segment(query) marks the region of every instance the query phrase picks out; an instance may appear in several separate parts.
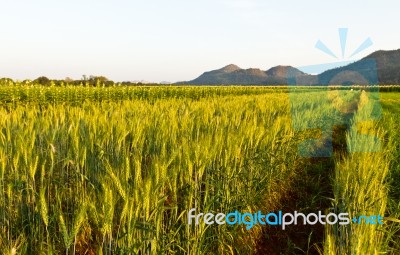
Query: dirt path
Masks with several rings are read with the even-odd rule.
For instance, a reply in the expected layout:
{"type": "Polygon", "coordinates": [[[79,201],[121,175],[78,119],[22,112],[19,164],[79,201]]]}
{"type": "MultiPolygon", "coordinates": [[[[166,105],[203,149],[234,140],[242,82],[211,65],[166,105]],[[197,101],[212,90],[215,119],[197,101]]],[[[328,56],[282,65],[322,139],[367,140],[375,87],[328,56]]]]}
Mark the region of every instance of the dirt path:
{"type": "MultiPolygon", "coordinates": [[[[342,157],[346,157],[347,153],[346,137],[347,125],[333,127],[333,132],[332,141],[334,156],[327,158],[312,158],[304,159],[301,169],[297,169],[297,176],[299,177],[284,185],[289,185],[293,188],[287,194],[283,194],[280,201],[276,201],[283,213],[297,211],[303,213],[315,213],[319,211],[326,213],[331,206],[331,201],[329,198],[333,197],[332,185],[331,178],[334,172],[335,160],[342,157]]],[[[324,225],[317,224],[315,225],[290,225],[283,231],[280,226],[271,226],[267,225],[263,230],[262,237],[258,240],[255,254],[261,255],[290,254],[321,254],[323,251],[323,243],[325,232],[324,225]]],[[[353,114],[357,109],[357,103],[352,102],[349,106],[349,111],[346,111],[344,118],[348,121],[352,118],[353,114]]]]}
{"type": "MultiPolygon", "coordinates": [[[[331,175],[334,169],[334,162],[333,158],[311,158],[304,161],[304,167],[298,175],[300,177],[290,183],[290,187],[294,187],[289,193],[284,195],[279,203],[281,207],[282,212],[292,212],[296,211],[304,213],[314,213],[320,211],[324,212],[331,206],[329,198],[333,196],[331,182],[331,175]]],[[[266,226],[263,230],[263,235],[259,240],[256,254],[266,254],[270,255],[279,254],[319,254],[318,250],[322,250],[322,245],[324,234],[324,229],[323,225],[293,225],[289,226],[283,231],[280,226],[266,226]]],[[[342,136],[346,129],[344,128],[333,132],[335,136],[342,136]]],[[[336,148],[341,148],[341,145],[337,145],[336,148]]]]}

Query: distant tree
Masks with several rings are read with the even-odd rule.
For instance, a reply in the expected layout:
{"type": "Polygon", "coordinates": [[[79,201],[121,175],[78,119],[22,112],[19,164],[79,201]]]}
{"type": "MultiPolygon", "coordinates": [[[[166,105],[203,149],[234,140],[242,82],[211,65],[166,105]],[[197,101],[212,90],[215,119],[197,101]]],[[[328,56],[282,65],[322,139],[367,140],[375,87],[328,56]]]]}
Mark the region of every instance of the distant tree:
{"type": "Polygon", "coordinates": [[[68,77],[67,77],[63,80],[67,83],[72,83],[74,80],[72,78],[68,77]]]}
{"type": "Polygon", "coordinates": [[[124,81],[120,83],[122,84],[120,85],[129,86],[135,85],[130,81],[124,81]]]}
{"type": "Polygon", "coordinates": [[[97,81],[104,82],[108,81],[108,78],[104,76],[95,76],[91,75],[89,79],[89,80],[94,81],[92,80],[97,81]]]}
{"type": "Polygon", "coordinates": [[[51,84],[51,80],[44,76],[40,76],[42,77],[39,77],[33,81],[35,84],[44,85],[49,85],[51,84]]]}
{"type": "Polygon", "coordinates": [[[90,74],[89,79],[86,80],[88,85],[91,86],[97,86],[95,87],[104,86],[110,86],[114,85],[114,82],[109,80],[107,77],[103,76],[97,76],[91,75],[90,74]]]}
{"type": "Polygon", "coordinates": [[[32,80],[26,79],[21,82],[21,83],[25,85],[30,85],[32,82],[32,80]]]}
{"type": "Polygon", "coordinates": [[[1,78],[0,81],[0,85],[13,85],[14,83],[14,81],[10,78],[1,78]]]}

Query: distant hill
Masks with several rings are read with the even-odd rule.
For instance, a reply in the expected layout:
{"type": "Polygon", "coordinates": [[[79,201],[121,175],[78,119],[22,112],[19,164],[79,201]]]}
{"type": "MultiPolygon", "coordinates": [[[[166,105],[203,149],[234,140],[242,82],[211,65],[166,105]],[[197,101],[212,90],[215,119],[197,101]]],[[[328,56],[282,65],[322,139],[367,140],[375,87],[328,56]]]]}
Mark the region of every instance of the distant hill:
{"type": "Polygon", "coordinates": [[[304,73],[294,67],[288,66],[279,66],[273,67],[265,71],[253,68],[247,69],[242,69],[235,65],[231,64],[220,69],[207,72],[204,73],[197,78],[193,80],[185,82],[179,82],[179,84],[200,85],[282,85],[286,84],[299,85],[320,85],[341,84],[345,85],[358,84],[362,85],[365,84],[400,84],[400,48],[399,50],[385,51],[381,50],[375,52],[360,60],[343,67],[336,68],[328,70],[318,75],[312,75],[304,73]]]}
{"type": "Polygon", "coordinates": [[[185,82],[180,82],[181,84],[202,85],[249,85],[278,84],[286,84],[288,75],[295,75],[293,76],[306,75],[298,69],[288,66],[280,66],[274,67],[266,71],[261,70],[253,68],[247,69],[243,69],[235,65],[231,64],[219,69],[215,70],[206,72],[201,75],[197,78],[191,81],[185,82]]]}
{"type": "Polygon", "coordinates": [[[376,60],[378,69],[378,79],[381,84],[400,84],[400,49],[396,50],[390,51],[382,51],[384,50],[377,51],[366,57],[367,58],[371,58],[376,60]]]}
{"type": "Polygon", "coordinates": [[[236,65],[230,64],[220,69],[207,72],[204,73],[197,78],[187,83],[189,84],[198,85],[230,84],[261,84],[267,79],[267,74],[259,69],[242,69],[236,65]]]}
{"type": "Polygon", "coordinates": [[[400,50],[385,51],[381,50],[369,55],[360,60],[343,67],[328,70],[318,75],[319,84],[325,85],[328,84],[375,84],[385,85],[392,84],[400,84],[400,50]]]}

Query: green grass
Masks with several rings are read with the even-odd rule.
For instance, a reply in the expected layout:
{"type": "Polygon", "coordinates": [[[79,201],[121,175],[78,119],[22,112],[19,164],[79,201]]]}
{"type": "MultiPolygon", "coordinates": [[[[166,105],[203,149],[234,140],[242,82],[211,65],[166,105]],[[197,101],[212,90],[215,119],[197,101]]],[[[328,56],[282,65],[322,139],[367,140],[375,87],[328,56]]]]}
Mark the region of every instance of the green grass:
{"type": "Polygon", "coordinates": [[[284,94],[232,95],[195,100],[191,99],[188,88],[188,98],[178,99],[173,98],[161,99],[150,102],[144,100],[86,101],[79,106],[72,104],[53,104],[43,105],[33,102],[12,105],[0,109],[2,131],[0,135],[0,180],[1,250],[5,251],[17,247],[21,253],[37,254],[42,253],[68,254],[90,252],[97,254],[121,253],[125,254],[146,253],[152,254],[179,253],[208,254],[217,250],[222,253],[233,251],[240,252],[250,251],[255,244],[249,242],[245,230],[241,227],[230,227],[207,228],[203,225],[186,225],[186,211],[195,207],[202,211],[216,211],[251,210],[263,206],[263,202],[273,184],[288,177],[297,161],[294,133],[291,129],[288,102],[284,94]]]}
{"type": "Polygon", "coordinates": [[[326,236],[324,254],[398,254],[400,250],[398,245],[399,237],[399,220],[400,212],[398,186],[400,180],[398,176],[399,149],[398,144],[399,138],[398,111],[393,111],[400,108],[400,94],[390,93],[381,93],[379,100],[364,93],[361,97],[358,110],[353,119],[351,128],[347,134],[347,144],[351,152],[345,157],[337,157],[333,185],[334,193],[333,208],[339,212],[349,212],[352,217],[362,215],[380,215],[385,216],[384,225],[352,225],[328,227],[326,236]],[[368,117],[373,116],[374,107],[380,104],[383,108],[383,114],[380,120],[373,121],[368,117]]]}
{"type": "MultiPolygon", "coordinates": [[[[384,117],[380,122],[355,125],[361,121],[368,119],[370,102],[375,99],[365,92],[332,90],[327,93],[318,89],[304,88],[288,95],[285,87],[118,87],[98,88],[80,87],[0,86],[0,250],[7,255],[16,252],[23,254],[253,254],[264,231],[259,225],[248,232],[243,225],[229,226],[187,225],[187,211],[195,207],[200,212],[228,212],[237,210],[249,212],[279,210],[284,197],[302,187],[294,187],[296,178],[301,178],[305,167],[310,167],[311,161],[300,156],[299,152],[318,150],[325,139],[317,128],[329,124],[344,124],[351,116],[354,123],[347,134],[347,146],[352,148],[363,147],[373,148],[375,142],[359,136],[360,131],[374,134],[383,139],[381,152],[355,153],[348,155],[335,155],[335,170],[332,174],[333,199],[332,210],[354,213],[379,213],[399,219],[398,158],[398,115],[392,110],[399,108],[396,94],[387,94],[388,105],[383,99],[384,117]]],[[[327,229],[323,254],[373,254],[399,251],[397,225],[390,223],[381,228],[369,226],[327,229]]],[[[323,175],[323,164],[307,171],[323,175]]],[[[315,187],[311,190],[319,190],[318,176],[313,176],[315,187]]],[[[314,194],[315,199],[319,201],[319,194],[314,194]]]]}

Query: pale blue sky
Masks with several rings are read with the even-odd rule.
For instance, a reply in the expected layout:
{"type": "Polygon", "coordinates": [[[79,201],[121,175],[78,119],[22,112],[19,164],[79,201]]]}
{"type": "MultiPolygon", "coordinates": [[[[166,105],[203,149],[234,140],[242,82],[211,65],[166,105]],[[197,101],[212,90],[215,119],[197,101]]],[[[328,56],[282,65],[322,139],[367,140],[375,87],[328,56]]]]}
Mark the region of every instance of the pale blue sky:
{"type": "Polygon", "coordinates": [[[62,79],[68,76],[78,80],[83,74],[103,75],[117,81],[131,80],[174,81],[194,79],[204,71],[220,68],[228,64],[233,63],[243,68],[260,68],[264,70],[279,64],[301,66],[337,61],[314,47],[318,38],[340,56],[340,46],[337,28],[342,27],[349,27],[347,50],[351,52],[368,37],[372,38],[373,46],[354,57],[359,58],[378,49],[400,49],[400,1],[371,1],[367,0],[343,1],[288,1],[234,0],[163,0],[132,0],[98,1],[3,0],[0,4],[0,77],[10,77],[14,79],[35,78],[42,75],[52,78],[62,79]]]}

